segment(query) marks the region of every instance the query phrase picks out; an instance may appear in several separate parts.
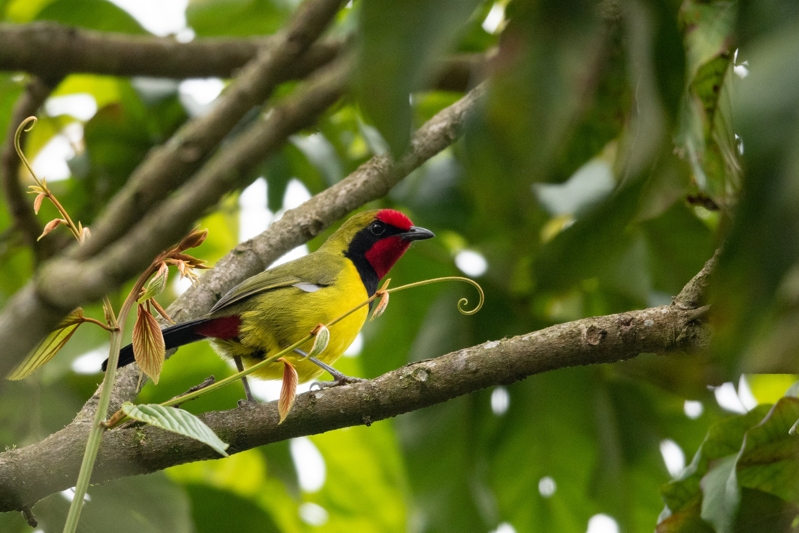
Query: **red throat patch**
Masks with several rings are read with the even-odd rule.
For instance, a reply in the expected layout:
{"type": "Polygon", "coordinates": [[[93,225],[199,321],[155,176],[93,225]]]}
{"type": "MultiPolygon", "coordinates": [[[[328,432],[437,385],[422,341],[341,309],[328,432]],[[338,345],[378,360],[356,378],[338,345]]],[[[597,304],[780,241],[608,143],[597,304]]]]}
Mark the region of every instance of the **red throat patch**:
{"type": "Polygon", "coordinates": [[[378,212],[376,216],[377,219],[400,229],[407,232],[413,225],[410,219],[404,214],[398,211],[390,209],[383,209],[378,212]]]}
{"type": "Polygon", "coordinates": [[[410,246],[411,242],[403,239],[397,235],[379,240],[366,252],[365,257],[374,269],[378,279],[382,279],[385,275],[410,246]]]}

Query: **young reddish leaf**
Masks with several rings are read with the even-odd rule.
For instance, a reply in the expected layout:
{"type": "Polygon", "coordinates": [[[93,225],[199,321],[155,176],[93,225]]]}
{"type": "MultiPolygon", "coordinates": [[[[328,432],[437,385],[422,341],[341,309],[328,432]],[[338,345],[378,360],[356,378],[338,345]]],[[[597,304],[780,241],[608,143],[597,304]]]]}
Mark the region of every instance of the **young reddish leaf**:
{"type": "Polygon", "coordinates": [[[44,199],[47,195],[45,193],[41,192],[36,197],[34,201],[34,206],[33,204],[35,214],[38,214],[44,199]]]}
{"type": "Polygon", "coordinates": [[[370,321],[374,320],[383,314],[389,302],[389,293],[385,291],[378,291],[381,292],[379,301],[372,314],[370,321]]]}
{"type": "Polygon", "coordinates": [[[68,341],[83,321],[84,314],[82,308],[77,308],[58,324],[57,328],[52,332],[32,351],[25,358],[6,378],[10,380],[19,380],[25,378],[37,369],[51,360],[55,355],[68,341]]]}
{"type": "Polygon", "coordinates": [[[178,244],[176,248],[180,252],[193,248],[200,246],[205,240],[208,234],[208,229],[202,230],[194,230],[188,235],[178,244]]]}
{"type": "Polygon", "coordinates": [[[141,303],[138,307],[137,319],[133,331],[133,345],[134,357],[141,370],[157,385],[165,356],[165,344],[162,332],[155,318],[141,303]]]}
{"type": "Polygon", "coordinates": [[[37,241],[40,240],[52,231],[57,227],[62,224],[66,224],[65,220],[58,218],[56,218],[47,223],[41,235],[37,239],[37,241]]]}
{"type": "Polygon", "coordinates": [[[284,370],[280,395],[278,402],[278,410],[280,418],[279,423],[284,421],[291,409],[295,400],[298,381],[298,374],[296,370],[287,359],[281,357],[277,360],[283,362],[284,366],[284,370]]]}
{"type": "Polygon", "coordinates": [[[149,301],[156,310],[160,316],[172,324],[175,324],[175,322],[155,299],[149,301]]]}

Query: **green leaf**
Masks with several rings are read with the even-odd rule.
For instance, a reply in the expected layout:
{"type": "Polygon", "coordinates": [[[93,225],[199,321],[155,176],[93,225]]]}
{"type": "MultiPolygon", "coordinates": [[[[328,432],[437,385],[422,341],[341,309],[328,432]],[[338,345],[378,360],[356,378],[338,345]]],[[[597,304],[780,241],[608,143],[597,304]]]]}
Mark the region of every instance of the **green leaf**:
{"type": "Polygon", "coordinates": [[[218,533],[224,531],[237,531],[251,533],[278,533],[282,531],[275,522],[272,516],[256,503],[249,499],[230,491],[196,483],[191,483],[184,486],[186,491],[192,502],[192,516],[196,529],[196,533],[218,533]]]}
{"type": "Polygon", "coordinates": [[[166,407],[156,404],[135,405],[126,401],[122,406],[123,412],[132,419],[195,439],[208,445],[224,456],[228,455],[225,451],[229,445],[225,443],[204,423],[198,418],[186,411],[172,407],[166,407]]]}
{"type": "Polygon", "coordinates": [[[48,335],[33,351],[29,353],[6,378],[13,381],[22,379],[28,376],[37,369],[51,360],[64,346],[83,322],[84,313],[82,308],[77,308],[64,318],[55,330],[48,335]]]}
{"type": "Polygon", "coordinates": [[[274,33],[282,26],[290,12],[286,7],[286,3],[272,0],[191,0],[186,11],[187,23],[199,37],[229,35],[243,36],[266,35],[274,33]]]}
{"type": "Polygon", "coordinates": [[[737,484],[735,474],[736,456],[728,456],[718,461],[702,480],[702,491],[703,495],[701,511],[701,518],[713,525],[716,533],[733,533],[735,521],[741,497],[740,490],[737,484]]]}
{"type": "Polygon", "coordinates": [[[320,355],[327,347],[329,343],[330,339],[330,332],[328,328],[323,325],[320,325],[319,330],[316,334],[314,340],[313,345],[311,349],[308,353],[308,357],[316,357],[320,355]]]}
{"type": "Polygon", "coordinates": [[[759,406],[744,415],[738,416],[732,416],[717,422],[710,426],[706,437],[690,464],[677,479],[663,486],[661,492],[664,502],[672,514],[677,513],[689,508],[694,508],[697,502],[701,501],[700,484],[702,479],[712,467],[713,462],[738,453],[744,436],[747,430],[761,421],[768,411],[769,406],[759,406]]]}
{"type": "Polygon", "coordinates": [[[327,480],[319,491],[311,494],[305,493],[304,498],[323,507],[329,514],[327,523],[321,527],[320,531],[343,532],[357,531],[370,532],[401,533],[409,530],[408,480],[406,466],[401,455],[397,434],[391,421],[379,421],[368,427],[361,426],[312,436],[310,440],[317,448],[324,459],[327,480]]]}
{"type": "Polygon", "coordinates": [[[733,228],[726,240],[719,264],[715,287],[713,348],[716,358],[733,370],[744,361],[756,364],[758,372],[769,372],[769,368],[757,359],[764,354],[775,372],[784,372],[787,367],[794,367],[795,344],[772,342],[781,340],[775,334],[796,332],[796,273],[799,263],[799,240],[792,237],[799,234],[799,190],[797,186],[799,137],[795,118],[799,112],[795,89],[799,84],[799,57],[794,52],[799,46],[799,22],[750,44],[747,50],[747,59],[758,66],[757,75],[752,75],[741,81],[736,97],[735,126],[744,144],[743,163],[747,171],[741,188],[745,191],[736,209],[733,228]],[[780,358],[776,359],[767,350],[779,346],[780,358]]]}
{"type": "Polygon", "coordinates": [[[410,139],[412,115],[409,100],[410,93],[423,87],[433,74],[436,60],[452,46],[460,29],[478,4],[478,0],[364,0],[361,7],[360,18],[361,45],[359,49],[358,70],[356,75],[358,99],[363,109],[388,143],[393,154],[397,156],[405,150],[410,139]]]}
{"type": "Polygon", "coordinates": [[[168,268],[165,264],[147,283],[143,292],[137,301],[137,303],[142,304],[147,300],[155,297],[161,294],[165,290],[168,277],[168,268]]]}
{"type": "Polygon", "coordinates": [[[106,0],[56,0],[45,7],[36,15],[35,20],[45,20],[102,31],[136,34],[143,34],[147,33],[137,21],[126,11],[106,0]]]}

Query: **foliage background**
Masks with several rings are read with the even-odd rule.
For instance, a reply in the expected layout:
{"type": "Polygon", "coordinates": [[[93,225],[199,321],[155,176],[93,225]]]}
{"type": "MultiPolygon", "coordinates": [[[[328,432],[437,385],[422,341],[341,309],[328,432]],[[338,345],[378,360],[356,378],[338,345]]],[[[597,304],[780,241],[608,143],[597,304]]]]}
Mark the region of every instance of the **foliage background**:
{"type": "MultiPolygon", "coordinates": [[[[782,396],[794,377],[768,374],[796,372],[799,230],[797,174],[797,9],[788,1],[659,0],[619,2],[358,1],[341,11],[331,35],[355,33],[359,54],[351,93],[258,169],[268,186],[249,190],[247,198],[279,214],[303,187],[312,195],[339,181],[374,154],[405,149],[409,132],[462,94],[427,90],[437,57],[454,53],[493,53],[489,99],[460,141],[425,164],[374,205],[401,208],[439,237],[415,247],[391,273],[397,283],[460,273],[455,261],[464,250],[480,253],[489,268],[477,276],[486,291],[487,305],[476,317],[461,317],[454,308],[461,288],[430,286],[394,297],[384,317],[364,328],[362,351],[336,365],[346,373],[370,378],[409,362],[578,318],[666,304],[724,241],[725,250],[714,285],[715,339],[711,355],[664,358],[648,354],[620,364],[558,370],[385,421],[250,450],[227,459],[173,467],[160,474],[119,480],[92,488],[81,522],[83,531],[210,532],[228,531],[599,532],[603,513],[607,531],[652,531],[664,506],[660,488],[672,478],[663,459],[695,454],[712,424],[782,396]]],[[[151,148],[163,142],[197,110],[179,83],[75,74],[59,83],[27,143],[27,154],[53,160],[52,142],[61,132],[72,132],[68,178],[52,184],[75,217],[88,225],[151,148]],[[86,115],[50,104],[70,95],[91,95],[97,111],[86,115]]],[[[0,443],[8,448],[37,442],[68,423],[100,381],[99,373],[85,373],[86,353],[103,348],[104,334],[84,327],[54,361],[28,380],[4,384],[0,391],[0,443]]],[[[284,25],[296,4],[287,0],[191,0],[185,18],[195,37],[268,35],[284,25]]],[[[7,0],[0,3],[3,20],[16,24],[51,21],[105,31],[147,35],[148,31],[127,12],[105,0],[7,0]]],[[[168,399],[213,374],[219,378],[232,372],[204,343],[184,347],[167,363],[159,385],[144,388],[141,402],[168,399]]],[[[201,222],[211,234],[197,255],[214,262],[254,228],[241,228],[239,191],[235,191],[201,222]]],[[[30,278],[35,268],[31,252],[10,228],[0,243],[0,301],[5,301],[30,278]]],[[[55,494],[33,507],[44,531],[60,531],[70,495],[55,494]]],[[[0,126],[4,132],[27,75],[0,73],[0,126]]],[[[185,406],[193,412],[233,408],[242,391],[233,387],[185,406]]],[[[20,515],[0,514],[1,531],[31,532],[20,515]]],[[[724,530],[703,511],[705,522],[662,531],[724,530]]],[[[8,209],[1,208],[0,227],[13,228],[8,209]]],[[[756,424],[768,411],[760,406],[747,427],[756,424]]],[[[276,98],[289,94],[296,84],[286,83],[276,98]]],[[[760,499],[746,508],[767,509],[760,499]]],[[[56,215],[43,208],[43,221],[56,215]]]]}

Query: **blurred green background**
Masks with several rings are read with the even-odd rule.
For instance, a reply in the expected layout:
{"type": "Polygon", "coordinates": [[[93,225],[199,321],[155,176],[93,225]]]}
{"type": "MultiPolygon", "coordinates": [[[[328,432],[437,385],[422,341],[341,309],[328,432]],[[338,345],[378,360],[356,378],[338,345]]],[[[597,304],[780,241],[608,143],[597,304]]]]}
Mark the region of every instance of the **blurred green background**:
{"type": "MultiPolygon", "coordinates": [[[[410,132],[464,93],[428,90],[440,58],[458,54],[491,54],[488,98],[461,140],[423,165],[372,207],[398,207],[438,236],[413,248],[391,273],[394,285],[444,275],[471,275],[486,289],[486,306],[475,317],[460,316],[454,304],[469,288],[436,284],[396,295],[382,318],[366,326],[358,342],[336,367],[347,374],[371,378],[409,362],[566,321],[668,303],[723,243],[724,251],[712,288],[714,343],[709,354],[665,358],[647,354],[620,364],[558,370],[378,423],[265,446],[224,459],[180,466],[152,475],[92,486],[78,530],[133,532],[590,532],[660,532],[797,531],[799,446],[787,430],[799,416],[793,398],[780,399],[795,379],[799,329],[799,6],[795,1],[647,0],[591,1],[355,0],[342,10],[329,34],[355,36],[357,67],[351,93],[260,167],[246,191],[232,191],[202,223],[211,233],[196,255],[214,263],[240,241],[258,234],[280,213],[337,182],[375,154],[406,149],[410,132]],[[780,428],[765,436],[753,429],[760,422],[780,428]],[[755,453],[760,471],[743,461],[755,453]]],[[[89,225],[150,149],[166,140],[187,118],[206,112],[229,80],[160,80],[75,74],[63,79],[41,111],[25,150],[74,217],[89,225]]],[[[170,35],[182,41],[213,36],[254,37],[281,29],[297,6],[296,0],[210,0],[134,2],[95,0],[2,0],[0,14],[6,23],[25,24],[45,20],[111,32],[170,35]]],[[[83,327],[52,362],[25,381],[5,383],[0,391],[0,444],[8,448],[37,442],[68,423],[99,383],[108,338],[101,330],[83,327]]],[[[182,347],[166,364],[158,386],[146,385],[140,402],[166,400],[214,374],[218,379],[233,372],[207,345],[182,347]]],[[[0,305],[30,278],[35,267],[4,206],[0,206],[0,305]]],[[[43,532],[60,531],[70,499],[69,491],[42,500],[33,509],[43,532]]],[[[25,73],[1,72],[0,77],[0,131],[7,131],[11,110],[29,78],[25,73]]],[[[234,408],[243,391],[237,385],[185,405],[192,413],[234,408]]],[[[15,513],[0,514],[0,532],[33,532],[15,513]]],[[[175,279],[160,300],[165,308],[186,286],[175,279]]],[[[257,385],[262,399],[276,398],[275,384],[257,385]]],[[[50,220],[56,212],[46,205],[39,218],[50,220]]],[[[295,82],[282,86],[276,98],[292,92],[295,82]]],[[[89,306],[86,314],[101,317],[101,308],[89,306]]],[[[334,227],[307,246],[318,247],[334,227]]]]}

